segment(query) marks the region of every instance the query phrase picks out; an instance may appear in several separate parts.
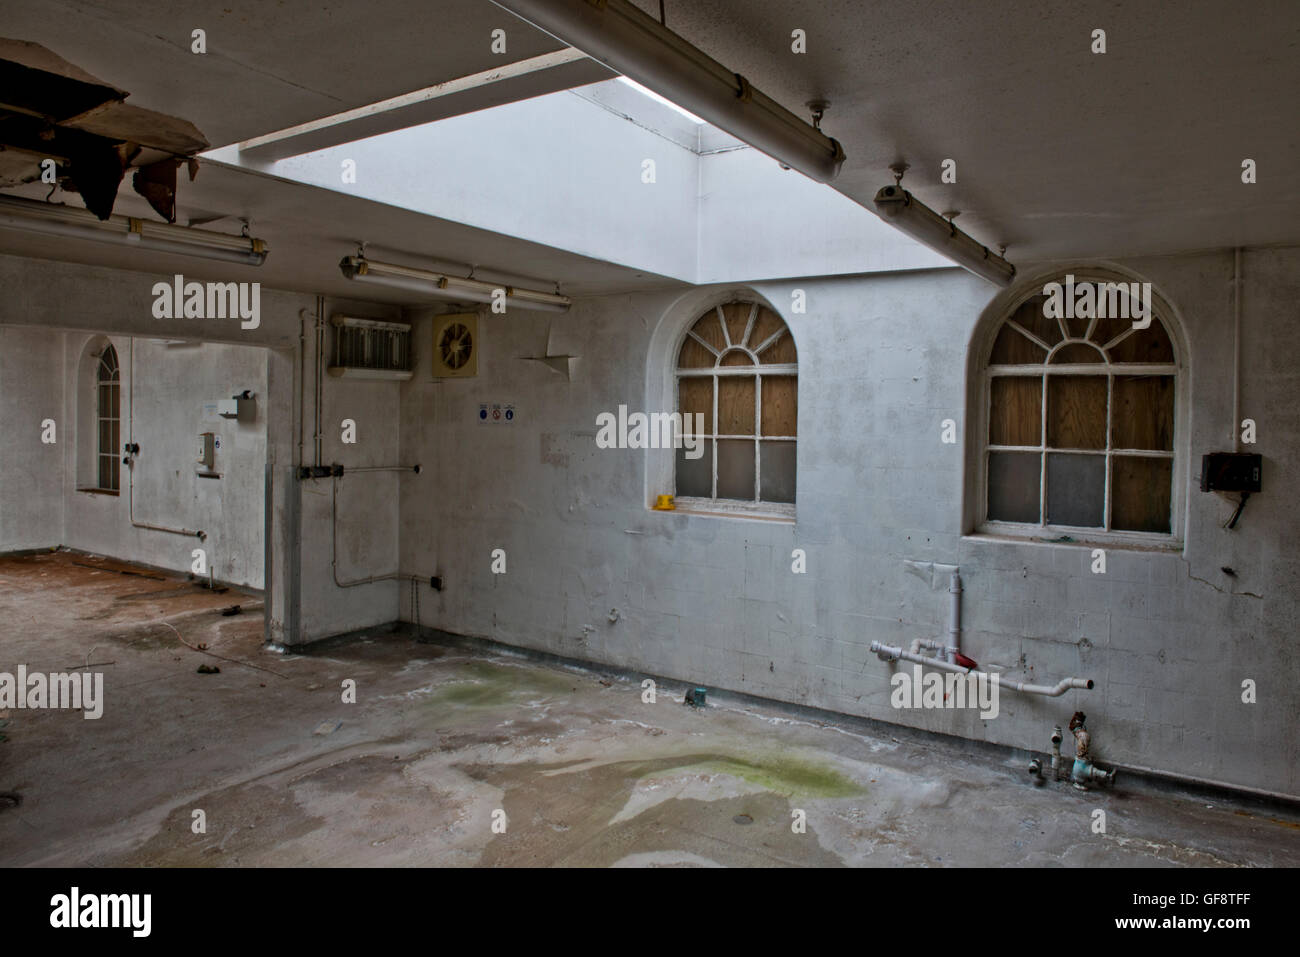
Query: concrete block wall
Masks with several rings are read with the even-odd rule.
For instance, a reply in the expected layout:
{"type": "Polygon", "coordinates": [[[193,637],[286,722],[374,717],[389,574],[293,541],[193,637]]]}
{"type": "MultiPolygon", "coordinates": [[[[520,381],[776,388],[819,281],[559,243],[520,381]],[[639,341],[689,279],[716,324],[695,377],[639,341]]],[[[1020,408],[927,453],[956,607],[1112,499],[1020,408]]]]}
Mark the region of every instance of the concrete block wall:
{"type": "Polygon", "coordinates": [[[423,624],[689,681],[1021,747],[1044,749],[1052,726],[1087,711],[1099,759],[1280,793],[1300,794],[1293,725],[1300,708],[1300,658],[1295,651],[1297,514],[1283,496],[1300,457],[1293,412],[1292,327],[1300,251],[1250,250],[1244,257],[1242,414],[1258,421],[1266,490],[1252,499],[1236,531],[1221,528],[1233,503],[1195,487],[1201,453],[1231,447],[1231,252],[1123,263],[1152,282],[1176,308],[1188,349],[1183,373],[1190,400],[1179,428],[1179,454],[1187,457],[1183,548],[1170,551],[1108,547],[1108,574],[1092,575],[1090,547],[996,539],[971,533],[964,506],[971,487],[962,447],[939,442],[943,418],[966,428],[968,351],[973,331],[992,297],[991,287],[957,270],[754,285],[791,325],[800,359],[797,521],[793,524],[648,511],[646,451],[596,449],[596,414],[645,407],[653,332],[661,321],[689,323],[677,293],[582,300],[568,315],[483,315],[479,376],[431,382],[427,358],[403,392],[402,453],[435,465],[403,487],[402,563],[442,574],[447,590],[423,599],[423,624]],[[949,596],[903,570],[908,560],[960,564],[965,585],[963,647],[982,665],[1028,682],[1091,676],[1098,687],[1049,699],[1003,692],[997,719],[981,720],[975,711],[898,711],[889,705],[891,668],[867,651],[872,640],[901,645],[944,631],[949,596]],[[572,382],[519,356],[536,355],[549,337],[553,350],[580,355],[572,382]],[[488,427],[476,420],[480,401],[514,404],[515,423],[488,427]],[[807,292],[807,313],[790,312],[792,287],[807,292]],[[793,548],[807,551],[808,573],[791,573],[793,548]],[[494,548],[507,552],[507,574],[490,571],[494,548]],[[1257,682],[1258,704],[1240,700],[1245,679],[1257,682]]]}

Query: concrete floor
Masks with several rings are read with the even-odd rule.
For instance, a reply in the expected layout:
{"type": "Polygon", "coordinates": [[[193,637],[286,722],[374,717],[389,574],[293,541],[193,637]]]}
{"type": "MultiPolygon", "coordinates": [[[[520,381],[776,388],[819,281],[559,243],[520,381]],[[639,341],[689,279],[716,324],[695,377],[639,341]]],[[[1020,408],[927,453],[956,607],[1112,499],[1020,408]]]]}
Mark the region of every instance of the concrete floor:
{"type": "Polygon", "coordinates": [[[787,716],[778,711],[725,700],[696,711],[674,690],[644,705],[639,684],[590,672],[425,643],[384,628],[310,655],[280,655],[263,648],[260,603],[234,591],[216,595],[172,575],[64,552],[0,560],[0,671],[54,671],[106,661],[104,717],[88,722],[77,712],[10,710],[0,749],[0,791],[20,792],[23,803],[0,811],[0,865],[53,865],[838,866],[1066,865],[1071,866],[1300,866],[1300,824],[1290,813],[1145,790],[1081,793],[1067,786],[1033,789],[1019,762],[972,758],[939,739],[918,743],[787,716]],[[357,704],[341,702],[341,682],[356,680],[357,704]],[[1091,832],[1094,808],[1107,811],[1107,833],[1091,832]],[[185,643],[268,670],[213,659],[179,641],[185,643]],[[793,810],[806,811],[806,833],[792,832],[793,810]],[[192,833],[195,809],[206,814],[206,833],[192,833]],[[495,811],[505,811],[506,833],[492,831],[495,811]],[[199,664],[220,666],[220,674],[197,674],[199,664]],[[235,603],[244,613],[224,618],[219,612],[235,603]]]}

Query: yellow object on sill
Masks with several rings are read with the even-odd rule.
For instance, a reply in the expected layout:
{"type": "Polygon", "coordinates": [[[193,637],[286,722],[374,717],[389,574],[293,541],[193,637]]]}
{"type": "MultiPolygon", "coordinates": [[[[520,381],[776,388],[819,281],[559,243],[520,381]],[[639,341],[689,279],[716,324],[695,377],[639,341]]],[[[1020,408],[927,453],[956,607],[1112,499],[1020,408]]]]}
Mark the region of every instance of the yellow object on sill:
{"type": "Polygon", "coordinates": [[[657,496],[655,505],[653,507],[654,510],[675,510],[674,497],[668,494],[661,494],[657,496]]]}

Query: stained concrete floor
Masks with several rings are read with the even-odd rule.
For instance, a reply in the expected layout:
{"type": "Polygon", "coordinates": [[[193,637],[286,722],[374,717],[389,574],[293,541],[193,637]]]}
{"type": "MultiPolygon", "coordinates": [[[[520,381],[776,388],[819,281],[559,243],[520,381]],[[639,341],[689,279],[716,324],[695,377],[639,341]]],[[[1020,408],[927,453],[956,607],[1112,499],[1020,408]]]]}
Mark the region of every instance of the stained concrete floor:
{"type": "Polygon", "coordinates": [[[699,711],[683,706],[679,692],[660,690],[656,704],[642,703],[639,683],[576,669],[427,643],[385,628],[306,656],[265,650],[259,600],[231,591],[218,595],[172,575],[64,552],[0,560],[0,671],[53,671],[103,662],[106,702],[102,719],[85,721],[79,712],[10,710],[0,749],[0,790],[21,793],[17,807],[0,802],[0,865],[133,866],[376,865],[512,866],[1145,866],[1295,866],[1300,864],[1300,823],[1288,812],[1146,791],[1078,792],[1067,786],[1033,789],[1018,761],[970,757],[941,740],[906,740],[722,699],[699,711]],[[1092,833],[1093,811],[1107,811],[1107,833],[1092,833]],[[356,681],[356,704],[341,701],[344,679],[356,681]],[[195,810],[203,811],[207,829],[194,833],[195,810]],[[803,834],[792,827],[796,810],[807,818],[803,834]],[[199,664],[216,665],[220,674],[197,674],[199,664]]]}

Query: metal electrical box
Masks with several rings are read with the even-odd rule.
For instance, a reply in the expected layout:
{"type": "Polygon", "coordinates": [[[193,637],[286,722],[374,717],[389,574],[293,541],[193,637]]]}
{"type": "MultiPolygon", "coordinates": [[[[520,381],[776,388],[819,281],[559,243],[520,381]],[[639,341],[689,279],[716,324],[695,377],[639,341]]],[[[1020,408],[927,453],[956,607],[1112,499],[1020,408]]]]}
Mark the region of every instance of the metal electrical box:
{"type": "Polygon", "coordinates": [[[1240,492],[1261,492],[1262,458],[1260,454],[1219,452],[1202,455],[1201,491],[1240,492]]]}
{"type": "Polygon", "coordinates": [[[219,416],[226,418],[244,419],[253,417],[254,411],[254,400],[251,393],[247,392],[228,399],[217,400],[216,411],[219,416]]]}
{"type": "Polygon", "coordinates": [[[216,445],[214,432],[203,432],[198,435],[197,462],[204,470],[213,470],[215,463],[215,455],[216,445]]]}

